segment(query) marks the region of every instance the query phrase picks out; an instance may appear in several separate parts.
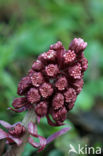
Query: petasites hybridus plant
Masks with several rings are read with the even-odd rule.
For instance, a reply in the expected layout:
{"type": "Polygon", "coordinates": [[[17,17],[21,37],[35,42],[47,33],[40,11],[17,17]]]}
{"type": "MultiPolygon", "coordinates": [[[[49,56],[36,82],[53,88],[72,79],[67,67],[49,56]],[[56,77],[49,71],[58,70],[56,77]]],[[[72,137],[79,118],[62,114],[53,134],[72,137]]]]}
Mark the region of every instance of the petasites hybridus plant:
{"type": "Polygon", "coordinates": [[[5,132],[0,128],[0,139],[6,138],[6,143],[10,144],[10,149],[6,152],[5,156],[9,155],[12,156],[14,153],[16,156],[20,156],[23,151],[25,144],[28,142],[40,151],[44,149],[46,145],[59,136],[67,132],[70,128],[66,127],[57,132],[46,139],[42,136],[37,133],[37,125],[42,117],[46,117],[49,125],[54,126],[59,126],[63,125],[66,118],[67,113],[73,108],[75,102],[78,95],[82,89],[83,85],[83,76],[88,66],[88,62],[83,53],[87,45],[88,44],[82,40],[84,39],[79,38],[75,38],[70,44],[67,51],[59,40],[56,44],[51,45],[48,51],[41,54],[33,64],[31,69],[29,70],[27,75],[21,79],[20,83],[19,81],[17,92],[21,97],[15,98],[12,104],[13,108],[8,108],[16,112],[22,112],[27,110],[27,114],[23,119],[22,123],[17,123],[13,125],[3,121],[0,121],[0,124],[6,128],[9,132],[5,132]],[[36,143],[31,136],[39,138],[40,142],[36,143]],[[15,146],[15,151],[14,149],[15,146]]]}

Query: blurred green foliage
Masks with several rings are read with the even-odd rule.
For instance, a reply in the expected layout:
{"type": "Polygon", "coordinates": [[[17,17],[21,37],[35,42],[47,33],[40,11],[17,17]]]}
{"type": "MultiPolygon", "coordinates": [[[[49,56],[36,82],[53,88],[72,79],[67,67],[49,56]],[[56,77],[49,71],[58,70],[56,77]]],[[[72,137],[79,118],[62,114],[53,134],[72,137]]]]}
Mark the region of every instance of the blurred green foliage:
{"type": "MultiPolygon", "coordinates": [[[[28,69],[30,68],[33,61],[40,53],[48,50],[50,44],[54,43],[58,40],[61,40],[66,48],[68,48],[68,45],[74,37],[82,37],[87,43],[88,41],[88,46],[85,52],[85,56],[87,57],[89,62],[89,66],[88,70],[85,74],[84,81],[85,79],[85,84],[82,93],[79,95],[73,112],[77,112],[81,110],[88,111],[94,106],[96,98],[99,97],[103,98],[103,43],[103,0],[59,0],[14,0],[0,0],[0,119],[11,121],[12,123],[21,119],[24,114],[18,115],[7,111],[7,107],[11,106],[12,100],[17,96],[16,92],[17,88],[17,84],[21,78],[21,77],[25,75],[28,69]]],[[[44,122],[39,129],[39,130],[43,135],[48,136],[57,129],[49,127],[47,132],[42,131],[42,129],[46,128],[46,121],[44,120],[42,121],[44,122]]],[[[62,155],[58,149],[51,151],[48,156],[62,155]]],[[[64,141],[55,142],[56,147],[60,149],[64,141]]],[[[27,155],[24,151],[24,156],[28,155],[34,150],[28,144],[27,147],[29,153],[27,155]]],[[[74,137],[71,133],[69,134],[74,137]]],[[[76,135],[76,131],[74,130],[76,135]]]]}

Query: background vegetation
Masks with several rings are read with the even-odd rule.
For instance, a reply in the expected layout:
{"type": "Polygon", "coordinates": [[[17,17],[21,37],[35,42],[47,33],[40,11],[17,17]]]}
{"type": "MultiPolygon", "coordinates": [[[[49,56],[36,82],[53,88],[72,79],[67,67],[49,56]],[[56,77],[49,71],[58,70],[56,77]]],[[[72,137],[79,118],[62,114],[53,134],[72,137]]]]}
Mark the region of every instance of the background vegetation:
{"type": "MultiPolygon", "coordinates": [[[[8,121],[12,123],[21,120],[25,113],[17,114],[7,110],[8,107],[11,106],[12,101],[17,95],[17,85],[22,76],[24,76],[28,70],[31,66],[34,60],[40,53],[48,50],[50,44],[54,43],[59,40],[61,40],[67,49],[67,47],[71,40],[75,37],[82,37],[87,43],[88,41],[88,46],[85,52],[85,55],[88,59],[89,63],[89,67],[84,77],[85,83],[83,90],[78,97],[75,107],[72,112],[68,116],[67,122],[72,128],[70,132],[63,136],[57,139],[52,143],[42,152],[38,154],[35,149],[28,145],[26,147],[23,156],[29,156],[38,155],[43,156],[44,154],[50,156],[68,156],[69,144],[70,143],[76,147],[79,142],[79,144],[97,147],[98,146],[103,146],[103,0],[13,0],[0,0],[0,119],[8,121]]],[[[53,128],[47,125],[46,120],[42,118],[42,123],[38,128],[40,133],[46,137],[57,130],[59,128],[53,128]]]]}

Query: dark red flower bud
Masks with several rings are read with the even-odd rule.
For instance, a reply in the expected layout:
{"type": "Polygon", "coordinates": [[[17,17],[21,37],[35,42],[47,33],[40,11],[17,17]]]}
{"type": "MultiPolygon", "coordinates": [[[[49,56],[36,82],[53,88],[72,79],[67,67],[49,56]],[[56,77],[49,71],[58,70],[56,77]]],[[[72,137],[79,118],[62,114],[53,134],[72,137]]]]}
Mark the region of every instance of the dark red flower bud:
{"type": "Polygon", "coordinates": [[[18,88],[17,93],[20,95],[24,95],[25,93],[31,85],[31,81],[30,77],[27,76],[27,77],[22,78],[18,85],[18,88]]]}
{"type": "Polygon", "coordinates": [[[49,51],[42,54],[41,57],[42,60],[50,61],[54,61],[56,57],[56,51],[52,50],[49,50],[49,51]]]}
{"type": "Polygon", "coordinates": [[[84,51],[84,50],[87,46],[87,42],[84,42],[84,40],[80,38],[75,38],[70,44],[69,48],[70,50],[74,50],[76,53],[84,51]]]}
{"type": "Polygon", "coordinates": [[[82,69],[83,72],[87,70],[88,66],[88,61],[84,56],[80,61],[82,69]]]}
{"type": "Polygon", "coordinates": [[[58,110],[53,110],[52,112],[52,116],[54,120],[58,122],[62,122],[66,119],[66,115],[67,111],[65,107],[62,108],[58,110]]]}
{"type": "Polygon", "coordinates": [[[67,103],[70,102],[74,102],[76,99],[76,93],[74,89],[73,88],[69,88],[64,94],[65,99],[65,103],[66,101],[67,103]]]}
{"type": "Polygon", "coordinates": [[[17,137],[21,137],[25,132],[25,127],[19,123],[18,122],[15,126],[9,129],[9,133],[14,136],[17,137]]]}
{"type": "Polygon", "coordinates": [[[39,87],[43,82],[43,74],[42,76],[41,72],[34,72],[32,76],[31,77],[32,84],[36,87],[39,87]]]}
{"type": "Polygon", "coordinates": [[[38,60],[34,62],[32,66],[32,69],[35,71],[40,71],[42,69],[43,65],[41,61],[39,60],[38,60]]]}
{"type": "Polygon", "coordinates": [[[53,100],[52,105],[55,110],[61,108],[64,104],[64,97],[61,93],[57,93],[54,97],[53,100]]]}
{"type": "Polygon", "coordinates": [[[64,53],[63,58],[64,56],[64,61],[66,64],[71,63],[76,59],[76,55],[74,51],[68,50],[68,51],[64,53]]]}
{"type": "Polygon", "coordinates": [[[20,98],[15,98],[12,104],[13,107],[17,109],[27,105],[28,103],[28,102],[26,97],[18,97],[20,98]]]}
{"type": "Polygon", "coordinates": [[[33,104],[40,101],[40,95],[38,89],[34,88],[32,88],[28,91],[27,96],[27,98],[29,102],[33,104]]]}
{"type": "Polygon", "coordinates": [[[47,98],[47,97],[52,95],[53,91],[53,89],[51,85],[52,84],[47,83],[43,83],[40,87],[39,89],[42,96],[42,97],[47,98]]]}
{"type": "Polygon", "coordinates": [[[77,81],[73,82],[73,86],[76,91],[77,95],[79,94],[83,87],[84,81],[83,83],[83,79],[79,79],[81,80],[75,80],[77,81]]]}
{"type": "Polygon", "coordinates": [[[53,77],[58,74],[59,70],[57,65],[51,64],[49,64],[49,65],[45,67],[46,74],[49,76],[53,77]]]}
{"type": "Polygon", "coordinates": [[[55,86],[59,89],[57,90],[63,91],[61,90],[65,90],[65,89],[68,85],[68,83],[66,77],[63,76],[61,77],[56,81],[55,86]]]}
{"type": "Polygon", "coordinates": [[[62,42],[58,41],[57,43],[50,46],[50,49],[54,49],[55,50],[63,48],[62,47],[62,42]]]}
{"type": "Polygon", "coordinates": [[[35,106],[35,111],[38,116],[42,117],[46,115],[47,113],[47,106],[48,108],[47,103],[46,101],[43,101],[39,103],[35,106]]]}
{"type": "Polygon", "coordinates": [[[82,69],[80,63],[77,64],[73,66],[69,67],[68,71],[70,76],[74,78],[75,79],[80,79],[81,77],[81,71],[82,69]]]}
{"type": "Polygon", "coordinates": [[[51,77],[53,77],[57,75],[59,71],[58,66],[53,64],[49,64],[49,65],[45,67],[46,74],[51,77]]]}

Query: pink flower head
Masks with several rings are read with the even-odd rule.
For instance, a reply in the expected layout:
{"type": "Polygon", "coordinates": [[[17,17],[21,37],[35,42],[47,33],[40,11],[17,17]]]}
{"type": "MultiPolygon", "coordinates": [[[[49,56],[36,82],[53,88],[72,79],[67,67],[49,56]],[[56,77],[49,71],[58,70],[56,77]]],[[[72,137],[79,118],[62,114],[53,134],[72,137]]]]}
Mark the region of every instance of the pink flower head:
{"type": "Polygon", "coordinates": [[[65,54],[64,52],[63,58],[64,56],[64,61],[67,65],[68,62],[68,64],[74,62],[75,58],[76,60],[76,55],[74,51],[68,50],[65,54]]]}
{"type": "Polygon", "coordinates": [[[17,109],[21,108],[22,107],[27,105],[28,103],[27,98],[25,97],[18,97],[20,98],[15,98],[12,104],[13,107],[17,109]]]}
{"type": "Polygon", "coordinates": [[[24,126],[23,126],[19,123],[18,123],[13,127],[11,127],[8,131],[10,134],[16,137],[20,137],[21,136],[25,133],[25,129],[24,126]]]}
{"type": "Polygon", "coordinates": [[[88,66],[88,61],[84,56],[83,54],[82,54],[79,60],[79,61],[81,64],[82,70],[83,72],[87,70],[88,66]]]}
{"type": "Polygon", "coordinates": [[[73,88],[69,88],[65,93],[64,91],[65,102],[68,102],[66,103],[71,102],[75,102],[76,98],[76,92],[73,88]]]}
{"type": "Polygon", "coordinates": [[[52,84],[47,83],[43,83],[42,86],[41,85],[39,89],[42,97],[47,98],[47,97],[52,95],[53,91],[53,89],[51,85],[52,84]]]}
{"type": "Polygon", "coordinates": [[[30,77],[27,76],[27,77],[22,78],[18,85],[18,88],[17,93],[20,95],[26,94],[25,93],[31,85],[31,81],[30,77]]]}
{"type": "Polygon", "coordinates": [[[39,90],[35,88],[31,88],[28,92],[27,97],[28,101],[32,104],[40,101],[40,95],[38,91],[39,90]]]}
{"type": "Polygon", "coordinates": [[[44,53],[41,55],[41,59],[45,61],[54,61],[56,57],[56,51],[52,50],[48,50],[50,51],[44,53]]]}
{"type": "Polygon", "coordinates": [[[24,96],[21,98],[15,99],[13,102],[13,107],[16,109],[10,108],[11,109],[17,112],[21,112],[25,110],[27,110],[31,108],[34,110],[38,117],[42,117],[44,116],[46,117],[49,124],[53,126],[58,126],[63,125],[63,121],[66,119],[66,115],[68,111],[72,109],[75,103],[78,94],[79,94],[83,87],[83,79],[84,73],[86,70],[88,66],[88,62],[83,53],[87,45],[87,44],[83,39],[79,38],[75,38],[70,44],[69,49],[67,50],[65,49],[60,41],[50,46],[50,49],[46,52],[42,53],[33,64],[26,77],[23,78],[20,82],[18,86],[18,94],[24,96]],[[52,116],[52,119],[49,117],[52,116]]]}
{"type": "Polygon", "coordinates": [[[64,96],[60,93],[58,93],[54,96],[53,100],[52,105],[54,109],[55,110],[63,107],[64,103],[64,96]]]}
{"type": "Polygon", "coordinates": [[[58,88],[59,91],[61,91],[65,90],[68,85],[68,81],[67,81],[66,77],[62,76],[60,77],[59,78],[56,82],[55,84],[56,88],[58,88]]]}
{"type": "Polygon", "coordinates": [[[20,123],[17,123],[13,125],[11,125],[8,123],[4,121],[0,120],[0,124],[7,129],[8,132],[6,132],[0,128],[0,139],[6,139],[8,144],[9,142],[11,144],[12,143],[16,143],[18,146],[22,144],[22,141],[20,137],[24,135],[25,131],[25,130],[24,126],[20,123]]]}
{"type": "Polygon", "coordinates": [[[53,64],[49,64],[49,65],[45,67],[45,71],[48,76],[53,77],[57,75],[59,71],[58,66],[53,64]]]}
{"type": "Polygon", "coordinates": [[[81,91],[83,87],[84,82],[83,79],[79,79],[77,80],[76,80],[73,82],[73,86],[77,94],[78,95],[81,91]]]}
{"type": "Polygon", "coordinates": [[[50,46],[50,49],[54,49],[55,50],[63,48],[62,47],[62,42],[58,41],[57,43],[50,46]]]}
{"type": "Polygon", "coordinates": [[[31,79],[33,86],[38,87],[43,83],[43,77],[41,73],[39,72],[34,72],[31,77],[31,79]]]}
{"type": "Polygon", "coordinates": [[[84,40],[80,38],[74,38],[74,39],[70,44],[69,48],[70,50],[74,50],[76,53],[84,51],[87,46],[87,42],[84,42],[84,40]]]}
{"type": "Polygon", "coordinates": [[[80,65],[79,63],[75,65],[70,67],[68,70],[70,76],[75,79],[80,79],[81,77],[81,69],[82,71],[81,63],[80,65]]]}
{"type": "Polygon", "coordinates": [[[32,66],[32,69],[36,71],[40,71],[41,70],[43,65],[41,61],[39,60],[38,60],[34,62],[32,66]]]}
{"type": "Polygon", "coordinates": [[[63,107],[57,110],[54,110],[52,111],[52,115],[53,119],[57,122],[63,122],[66,118],[67,111],[65,107],[63,107]]]}
{"type": "Polygon", "coordinates": [[[47,102],[43,101],[39,103],[35,106],[35,111],[38,116],[42,117],[47,115],[47,109],[48,111],[47,106],[48,108],[47,102]]]}

